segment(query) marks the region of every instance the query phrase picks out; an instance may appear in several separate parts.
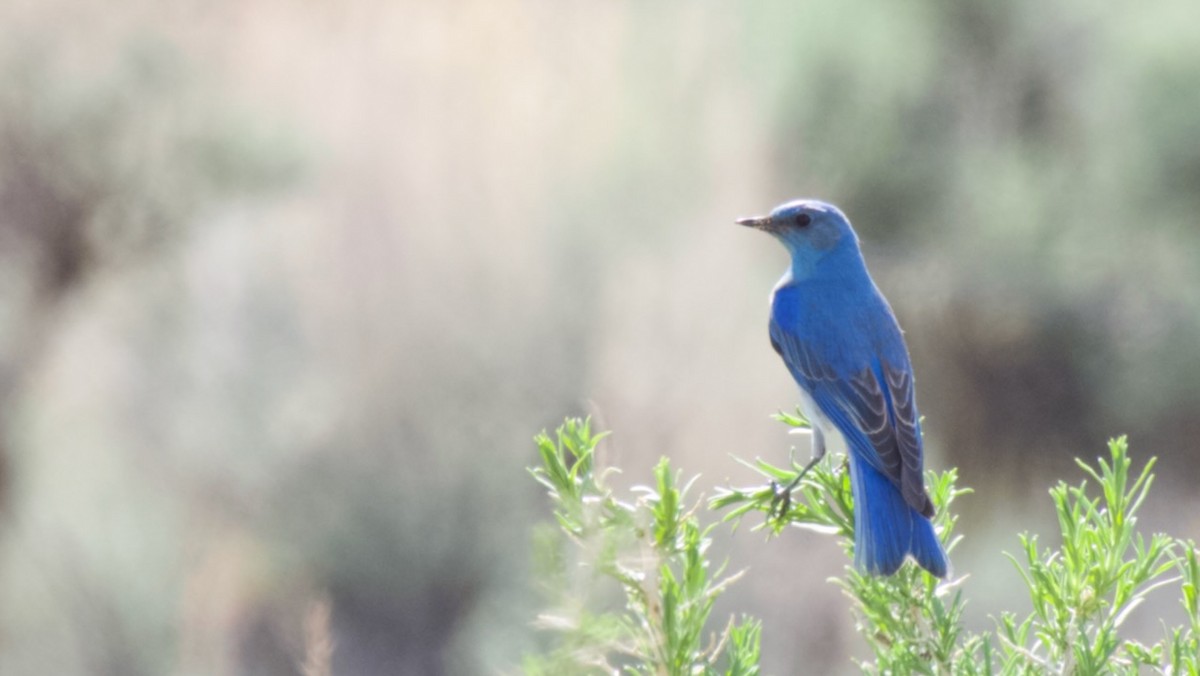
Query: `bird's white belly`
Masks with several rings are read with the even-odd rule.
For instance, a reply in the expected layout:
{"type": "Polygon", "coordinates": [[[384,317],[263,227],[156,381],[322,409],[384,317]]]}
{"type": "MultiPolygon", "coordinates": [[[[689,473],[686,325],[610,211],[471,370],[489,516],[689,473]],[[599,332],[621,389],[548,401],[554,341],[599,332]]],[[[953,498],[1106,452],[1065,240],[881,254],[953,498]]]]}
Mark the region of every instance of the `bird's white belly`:
{"type": "Polygon", "coordinates": [[[800,398],[800,402],[799,407],[805,418],[813,425],[817,427],[828,436],[834,434],[837,430],[830,420],[821,411],[817,403],[805,389],[801,387],[799,388],[800,398]]]}

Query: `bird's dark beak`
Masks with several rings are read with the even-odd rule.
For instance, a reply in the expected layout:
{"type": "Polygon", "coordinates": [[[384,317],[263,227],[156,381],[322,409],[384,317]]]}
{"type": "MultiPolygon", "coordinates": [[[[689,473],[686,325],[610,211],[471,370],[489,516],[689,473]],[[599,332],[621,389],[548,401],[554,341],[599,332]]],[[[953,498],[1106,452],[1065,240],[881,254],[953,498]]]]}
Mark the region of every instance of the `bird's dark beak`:
{"type": "Polygon", "coordinates": [[[771,230],[772,218],[769,216],[757,216],[755,217],[746,217],[737,219],[736,223],[740,225],[762,230],[771,230]]]}

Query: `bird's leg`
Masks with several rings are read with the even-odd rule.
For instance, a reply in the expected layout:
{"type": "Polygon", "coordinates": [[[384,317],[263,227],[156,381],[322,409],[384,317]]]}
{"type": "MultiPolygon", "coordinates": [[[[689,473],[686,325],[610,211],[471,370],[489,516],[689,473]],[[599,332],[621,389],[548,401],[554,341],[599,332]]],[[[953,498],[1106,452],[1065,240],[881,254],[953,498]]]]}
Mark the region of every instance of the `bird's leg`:
{"type": "Polygon", "coordinates": [[[772,488],[774,493],[769,514],[781,519],[790,509],[791,493],[800,483],[809,470],[823,458],[826,452],[825,442],[823,434],[819,428],[814,426],[810,429],[812,437],[812,458],[799,473],[794,480],[785,487],[781,487],[776,483],[772,481],[772,488]]]}

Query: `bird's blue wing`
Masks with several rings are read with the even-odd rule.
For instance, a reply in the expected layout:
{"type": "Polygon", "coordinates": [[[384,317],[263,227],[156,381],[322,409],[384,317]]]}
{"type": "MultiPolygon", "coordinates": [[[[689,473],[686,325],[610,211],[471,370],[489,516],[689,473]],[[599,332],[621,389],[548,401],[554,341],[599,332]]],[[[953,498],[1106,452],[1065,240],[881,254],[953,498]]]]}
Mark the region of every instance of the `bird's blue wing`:
{"type": "Polygon", "coordinates": [[[859,369],[839,369],[807,342],[772,321],[770,331],[772,345],[781,356],[797,382],[812,396],[823,412],[841,431],[849,444],[871,465],[897,485],[908,504],[927,517],[932,516],[933,508],[924,487],[922,473],[922,445],[911,374],[907,360],[895,363],[876,358],[859,369]]]}

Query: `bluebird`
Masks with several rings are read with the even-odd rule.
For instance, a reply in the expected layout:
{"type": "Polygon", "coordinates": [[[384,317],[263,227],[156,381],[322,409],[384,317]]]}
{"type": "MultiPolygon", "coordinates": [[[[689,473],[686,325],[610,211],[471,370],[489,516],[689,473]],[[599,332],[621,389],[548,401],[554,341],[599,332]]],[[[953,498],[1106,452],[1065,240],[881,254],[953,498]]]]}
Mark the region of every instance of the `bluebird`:
{"type": "Polygon", "coordinates": [[[935,577],[946,577],[949,561],[931,525],[934,508],[924,486],[922,438],[908,351],[894,313],[868,274],[856,234],[840,209],[817,200],[795,200],[779,206],[767,216],[738,219],[736,223],[766,232],[778,239],[790,253],[792,263],[772,292],[769,332],[771,343],[800,387],[800,409],[812,424],[812,459],[805,472],[825,455],[827,434],[841,433],[848,450],[855,528],[855,566],[875,575],[893,575],[909,556],[935,577]]]}

